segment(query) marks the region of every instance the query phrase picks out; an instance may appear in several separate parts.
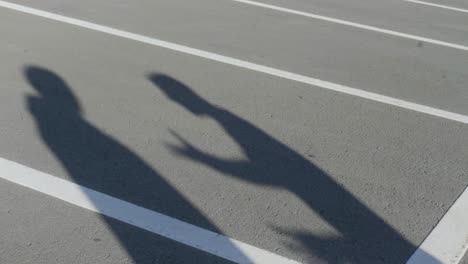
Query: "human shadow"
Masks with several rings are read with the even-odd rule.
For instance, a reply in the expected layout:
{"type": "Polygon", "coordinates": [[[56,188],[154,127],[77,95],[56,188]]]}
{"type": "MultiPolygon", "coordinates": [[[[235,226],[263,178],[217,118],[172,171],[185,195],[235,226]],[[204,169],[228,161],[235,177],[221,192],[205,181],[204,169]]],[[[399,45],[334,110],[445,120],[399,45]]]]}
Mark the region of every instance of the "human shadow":
{"type": "Polygon", "coordinates": [[[197,116],[209,118],[217,122],[224,130],[240,147],[247,159],[232,160],[218,157],[197,148],[175,132],[172,133],[180,140],[180,145],[167,145],[173,152],[200,163],[220,172],[224,175],[230,175],[255,184],[266,185],[287,190],[295,195],[323,219],[340,233],[342,237],[320,237],[306,231],[289,230],[282,227],[272,227],[293,237],[310,256],[318,257],[329,263],[404,263],[415,250],[416,246],[411,243],[331,177],[304,157],[246,120],[220,107],[209,102],[198,95],[186,85],[165,74],[153,73],[147,77],[155,85],[171,100],[179,104],[187,110],[197,116]]]}
{"type": "MultiPolygon", "coordinates": [[[[97,128],[84,117],[79,101],[65,81],[52,71],[36,66],[27,66],[24,71],[25,77],[37,93],[26,96],[26,104],[34,119],[41,138],[55,156],[63,165],[67,172],[76,183],[94,190],[158,212],[218,233],[222,232],[164,179],[160,173],[144,161],[136,154],[104,132],[97,128]]],[[[196,262],[201,263],[225,263],[229,262],[218,258],[154,235],[146,231],[131,227],[114,219],[103,217],[104,221],[135,263],[192,263],[196,262]]],[[[238,251],[239,257],[243,254],[238,251]]]]}

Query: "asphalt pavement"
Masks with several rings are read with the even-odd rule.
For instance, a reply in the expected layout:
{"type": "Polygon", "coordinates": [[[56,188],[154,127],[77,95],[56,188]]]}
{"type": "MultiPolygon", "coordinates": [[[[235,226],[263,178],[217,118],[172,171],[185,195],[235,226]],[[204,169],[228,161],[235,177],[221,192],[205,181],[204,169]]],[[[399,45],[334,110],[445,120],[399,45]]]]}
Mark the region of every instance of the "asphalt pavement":
{"type": "MultiPolygon", "coordinates": [[[[0,6],[0,157],[201,228],[219,234],[300,263],[405,263],[434,229],[468,185],[468,133],[467,124],[412,109],[344,93],[212,60],[204,56],[196,56],[7,8],[0,6]]],[[[468,115],[468,51],[450,47],[228,0],[172,1],[101,1],[15,0],[10,2],[205,51],[385,96],[462,115],[468,115]]],[[[66,202],[0,178],[0,263],[231,263],[221,254],[211,254],[187,244],[66,202]]],[[[264,3],[423,37],[468,46],[468,14],[401,1],[297,1],[269,0],[264,3]]],[[[463,1],[450,0],[439,4],[468,8],[463,1]]],[[[445,263],[427,251],[427,255],[435,263],[445,263]]]]}

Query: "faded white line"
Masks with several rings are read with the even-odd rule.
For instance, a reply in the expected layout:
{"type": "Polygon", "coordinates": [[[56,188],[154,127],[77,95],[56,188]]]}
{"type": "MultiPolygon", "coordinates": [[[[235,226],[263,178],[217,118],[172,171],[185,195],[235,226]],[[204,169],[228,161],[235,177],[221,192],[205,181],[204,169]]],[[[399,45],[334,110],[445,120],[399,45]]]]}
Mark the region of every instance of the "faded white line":
{"type": "Polygon", "coordinates": [[[250,263],[269,264],[274,263],[283,264],[300,264],[295,261],[286,258],[228,237],[201,228],[127,202],[76,184],[5,159],[0,158],[0,178],[70,203],[80,207],[121,221],[134,226],[168,238],[198,249],[237,263],[250,263]]]}
{"type": "Polygon", "coordinates": [[[447,119],[463,123],[468,124],[468,116],[452,112],[395,98],[354,88],[286,71],[226,56],[165,41],[97,24],[52,13],[11,3],[0,0],[0,6],[25,13],[42,17],[85,28],[120,37],[156,46],[199,57],[259,72],[311,85],[322,88],[379,102],[447,119]]]}
{"type": "Polygon", "coordinates": [[[403,38],[426,42],[438,45],[457,49],[461,50],[468,51],[468,46],[438,40],[395,31],[362,24],[344,20],[334,18],[291,9],[277,6],[254,1],[248,0],[230,0],[233,1],[238,2],[279,11],[311,18],[339,24],[358,28],[381,33],[395,36],[403,38]]]}
{"type": "Polygon", "coordinates": [[[468,188],[463,192],[435,227],[408,261],[407,264],[455,264],[461,261],[468,248],[468,188]]]}
{"type": "Polygon", "coordinates": [[[468,13],[468,10],[455,7],[444,5],[427,2],[415,0],[402,0],[404,1],[430,6],[437,7],[450,10],[457,11],[461,12],[468,13]]]}

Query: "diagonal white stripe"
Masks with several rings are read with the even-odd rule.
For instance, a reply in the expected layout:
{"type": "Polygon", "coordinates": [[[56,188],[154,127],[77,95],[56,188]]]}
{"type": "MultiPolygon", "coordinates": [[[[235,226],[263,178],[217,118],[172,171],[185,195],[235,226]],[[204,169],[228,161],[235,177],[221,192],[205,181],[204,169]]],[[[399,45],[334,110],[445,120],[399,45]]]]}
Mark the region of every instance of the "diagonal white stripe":
{"type": "Polygon", "coordinates": [[[468,10],[454,7],[445,5],[438,4],[427,2],[415,0],[402,0],[404,1],[430,6],[437,7],[454,11],[465,12],[463,13],[468,13],[468,10]]]}
{"type": "Polygon", "coordinates": [[[154,38],[141,35],[85,21],[56,14],[28,7],[7,2],[0,0],[0,7],[7,8],[25,13],[38,16],[73,25],[132,40],[164,48],[199,57],[259,72],[299,82],[334,91],[367,99],[435,116],[463,123],[468,124],[468,116],[443,110],[436,108],[407,101],[342,85],[286,71],[242,60],[218,54],[173,43],[154,38]]]}
{"type": "Polygon", "coordinates": [[[233,1],[251,5],[270,9],[311,18],[320,20],[339,24],[358,28],[376,32],[413,40],[421,41],[438,45],[457,49],[461,50],[468,51],[468,46],[461,45],[439,40],[409,34],[391,30],[376,27],[367,25],[344,20],[329,17],[310,13],[287,8],[277,6],[254,1],[248,0],[230,0],[233,1]]]}
{"type": "Polygon", "coordinates": [[[42,172],[38,171],[0,157],[0,178],[56,198],[75,205],[121,221],[146,230],[220,257],[237,263],[280,264],[300,264],[297,262],[217,233],[212,232],[176,219],[144,208],[93,190],[42,172]]]}
{"type": "Polygon", "coordinates": [[[456,264],[460,262],[467,251],[468,247],[468,188],[463,192],[435,227],[408,261],[407,264],[456,264]]]}

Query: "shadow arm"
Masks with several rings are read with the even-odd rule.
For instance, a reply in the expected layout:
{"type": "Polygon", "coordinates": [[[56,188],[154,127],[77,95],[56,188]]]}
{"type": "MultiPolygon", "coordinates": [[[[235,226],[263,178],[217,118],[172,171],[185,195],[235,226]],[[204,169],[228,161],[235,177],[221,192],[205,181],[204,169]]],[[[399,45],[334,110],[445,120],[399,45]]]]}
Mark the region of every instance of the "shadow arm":
{"type": "Polygon", "coordinates": [[[203,164],[220,172],[230,174],[235,176],[242,175],[242,171],[248,170],[249,162],[245,160],[230,160],[218,157],[214,155],[208,153],[194,146],[189,142],[176,133],[172,131],[172,133],[181,143],[181,145],[178,145],[166,143],[166,147],[173,153],[175,154],[203,164]]]}

